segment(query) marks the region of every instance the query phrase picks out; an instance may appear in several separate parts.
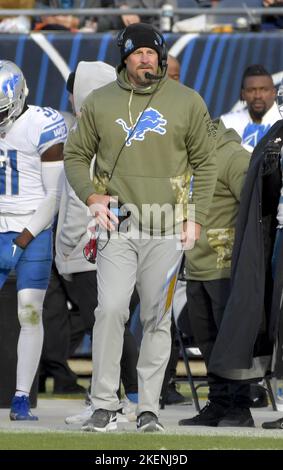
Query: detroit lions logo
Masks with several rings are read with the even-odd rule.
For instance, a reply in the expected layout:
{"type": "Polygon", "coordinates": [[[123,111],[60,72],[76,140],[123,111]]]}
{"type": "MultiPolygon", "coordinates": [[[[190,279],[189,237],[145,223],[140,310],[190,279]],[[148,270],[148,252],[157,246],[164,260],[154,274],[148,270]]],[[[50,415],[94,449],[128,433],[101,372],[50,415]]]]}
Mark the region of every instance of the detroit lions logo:
{"type": "Polygon", "coordinates": [[[166,126],[167,120],[163,118],[163,115],[156,110],[150,107],[142,113],[140,113],[133,127],[128,127],[123,119],[119,118],[115,122],[122,126],[123,129],[126,133],[126,146],[130,146],[133,140],[142,141],[144,140],[146,132],[155,132],[161,135],[165,135],[166,129],[162,126],[166,126]]]}
{"type": "Polygon", "coordinates": [[[10,78],[6,80],[4,80],[2,86],[2,90],[5,95],[6,96],[11,99],[14,97],[15,93],[15,89],[16,85],[20,79],[20,75],[19,74],[15,74],[10,78]]]}

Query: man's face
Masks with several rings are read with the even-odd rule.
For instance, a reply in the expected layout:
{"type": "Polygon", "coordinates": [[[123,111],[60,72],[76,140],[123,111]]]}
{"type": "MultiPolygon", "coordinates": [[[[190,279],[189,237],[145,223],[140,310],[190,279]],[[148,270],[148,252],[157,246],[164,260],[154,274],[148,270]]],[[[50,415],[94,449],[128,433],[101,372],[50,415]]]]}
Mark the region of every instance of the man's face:
{"type": "Polygon", "coordinates": [[[174,80],[179,81],[180,79],[180,66],[178,62],[175,58],[173,58],[170,56],[168,56],[167,65],[168,66],[167,71],[168,77],[174,80]]]}
{"type": "Polygon", "coordinates": [[[153,49],[144,47],[141,47],[129,55],[125,60],[128,75],[130,82],[136,86],[146,86],[150,84],[151,80],[145,78],[145,73],[148,72],[152,74],[157,74],[158,68],[158,56],[157,52],[153,49]]]}
{"type": "Polygon", "coordinates": [[[276,94],[276,90],[273,84],[271,77],[267,76],[250,76],[245,79],[244,83],[244,87],[242,90],[242,99],[247,102],[247,107],[252,118],[256,122],[260,123],[262,118],[275,102],[276,94]]]}

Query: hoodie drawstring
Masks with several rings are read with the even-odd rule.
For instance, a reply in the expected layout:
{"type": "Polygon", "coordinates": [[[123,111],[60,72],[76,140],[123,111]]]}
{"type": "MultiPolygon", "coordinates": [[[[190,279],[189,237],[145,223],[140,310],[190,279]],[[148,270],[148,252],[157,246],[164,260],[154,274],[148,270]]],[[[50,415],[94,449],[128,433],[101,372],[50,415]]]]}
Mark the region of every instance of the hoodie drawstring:
{"type": "Polygon", "coordinates": [[[133,97],[133,92],[134,94],[133,88],[131,91],[129,100],[128,105],[128,113],[130,122],[132,129],[134,126],[134,124],[132,118],[131,109],[131,105],[133,97]]]}

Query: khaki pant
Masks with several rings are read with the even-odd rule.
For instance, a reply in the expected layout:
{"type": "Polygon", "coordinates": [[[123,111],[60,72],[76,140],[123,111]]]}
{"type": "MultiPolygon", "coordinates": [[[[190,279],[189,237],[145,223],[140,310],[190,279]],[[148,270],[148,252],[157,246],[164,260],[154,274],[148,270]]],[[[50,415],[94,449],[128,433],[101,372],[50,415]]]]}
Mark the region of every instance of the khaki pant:
{"type": "Polygon", "coordinates": [[[128,240],[125,235],[121,234],[119,239],[111,239],[105,247],[105,241],[100,241],[97,262],[98,298],[98,306],[95,311],[96,320],[93,332],[93,364],[94,370],[92,384],[92,394],[94,407],[110,410],[116,410],[120,407],[117,395],[120,376],[120,362],[123,344],[124,326],[129,317],[129,303],[135,284],[139,293],[141,310],[140,317],[143,328],[143,333],[137,369],[138,373],[139,398],[138,413],[149,411],[158,414],[160,394],[165,371],[170,354],[171,344],[171,338],[170,331],[172,298],[182,253],[176,249],[176,239],[128,240]]]}

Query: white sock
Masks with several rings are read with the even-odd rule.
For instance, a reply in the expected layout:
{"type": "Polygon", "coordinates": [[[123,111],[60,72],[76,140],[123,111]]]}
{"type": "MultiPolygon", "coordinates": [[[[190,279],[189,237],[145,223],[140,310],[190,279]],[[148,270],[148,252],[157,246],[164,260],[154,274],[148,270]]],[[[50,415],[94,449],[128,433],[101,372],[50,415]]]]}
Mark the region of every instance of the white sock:
{"type": "Polygon", "coordinates": [[[29,397],[29,393],[23,391],[17,390],[15,394],[15,396],[19,397],[24,396],[29,397]]]}

